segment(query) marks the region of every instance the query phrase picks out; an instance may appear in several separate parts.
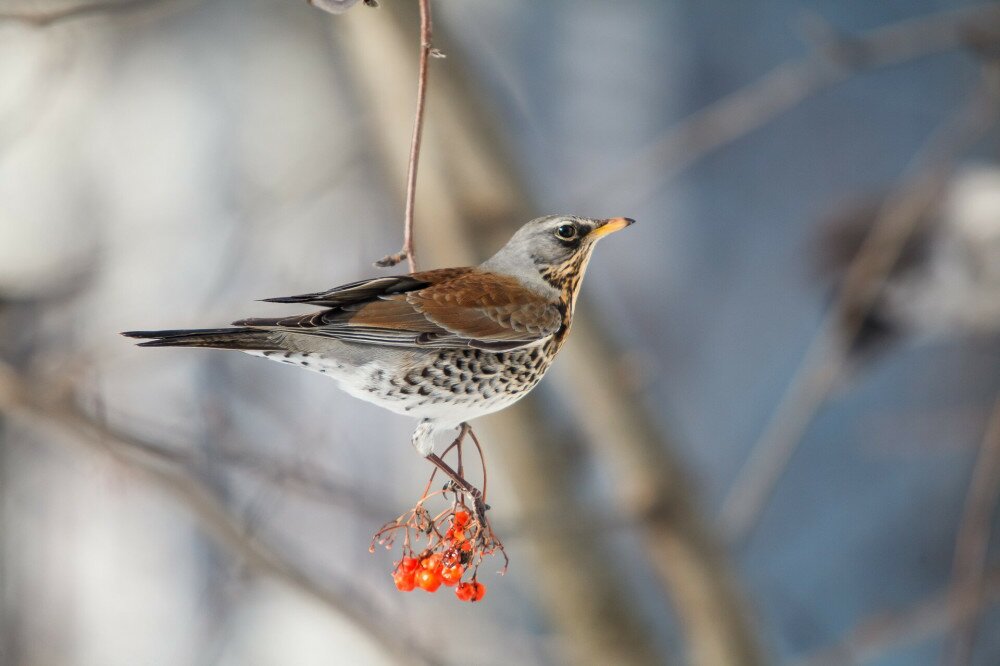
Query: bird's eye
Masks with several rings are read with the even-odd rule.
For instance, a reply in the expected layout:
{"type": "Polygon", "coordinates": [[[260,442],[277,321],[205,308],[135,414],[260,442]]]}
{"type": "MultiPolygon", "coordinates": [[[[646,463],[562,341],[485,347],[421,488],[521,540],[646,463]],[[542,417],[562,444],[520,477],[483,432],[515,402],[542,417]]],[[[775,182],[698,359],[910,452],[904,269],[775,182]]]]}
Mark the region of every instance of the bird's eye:
{"type": "Polygon", "coordinates": [[[557,237],[563,240],[572,240],[576,238],[578,231],[574,224],[563,224],[558,227],[555,232],[557,237]]]}

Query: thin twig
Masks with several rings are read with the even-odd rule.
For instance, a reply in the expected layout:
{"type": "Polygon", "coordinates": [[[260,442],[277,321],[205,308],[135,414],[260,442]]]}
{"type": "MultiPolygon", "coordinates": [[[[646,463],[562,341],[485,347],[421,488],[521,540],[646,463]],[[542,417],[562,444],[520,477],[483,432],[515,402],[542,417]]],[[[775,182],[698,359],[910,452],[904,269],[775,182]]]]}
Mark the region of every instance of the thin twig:
{"type": "Polygon", "coordinates": [[[417,174],[421,147],[429,63],[432,52],[432,22],[430,6],[430,0],[418,0],[420,11],[420,53],[416,105],[407,174],[405,211],[404,216],[404,240],[401,252],[384,257],[375,263],[380,267],[391,267],[407,259],[410,273],[417,272],[413,229],[417,174]]]}
{"type": "Polygon", "coordinates": [[[40,427],[55,427],[68,436],[61,441],[69,441],[109,455],[112,460],[165,493],[190,512],[206,535],[256,572],[281,581],[351,621],[376,643],[390,653],[407,660],[415,656],[428,664],[439,661],[399,634],[398,629],[378,620],[376,613],[365,603],[363,594],[344,581],[338,581],[334,584],[322,583],[265,543],[248,533],[245,528],[198,478],[164,456],[162,448],[107,428],[86,413],[67,396],[52,396],[36,389],[6,364],[0,364],[0,411],[13,417],[25,419],[40,427]]]}
{"type": "Polygon", "coordinates": [[[982,581],[982,602],[976,606],[963,604],[960,608],[950,607],[948,592],[943,593],[898,612],[876,614],[858,623],[837,643],[791,660],[791,666],[844,666],[848,664],[874,663],[881,656],[892,650],[922,642],[947,630],[951,617],[960,616],[964,619],[973,620],[984,606],[1000,603],[1000,569],[993,569],[982,581]]]}
{"type": "Polygon", "coordinates": [[[952,641],[944,653],[942,663],[960,666],[970,663],[973,652],[978,616],[984,597],[983,582],[991,533],[992,516],[1000,496],[1000,398],[997,398],[973,471],[962,519],[956,540],[950,597],[952,641]]]}
{"type": "Polygon", "coordinates": [[[803,57],[785,62],[753,82],[696,111],[668,129],[647,148],[626,164],[581,187],[570,200],[591,201],[605,199],[608,193],[639,183],[645,190],[634,194],[636,200],[641,200],[697,162],[765,125],[805,100],[849,78],[860,71],[882,68],[966,46],[972,31],[995,29],[1000,20],[1000,6],[990,3],[902,21],[858,35],[834,37],[828,31],[824,40],[803,57]]]}
{"type": "Polygon", "coordinates": [[[985,84],[980,87],[968,102],[936,131],[912,160],[895,191],[885,202],[867,238],[849,267],[834,303],[828,310],[815,338],[763,433],[751,448],[747,461],[739,472],[724,502],[720,517],[724,533],[732,542],[742,541],[750,533],[806,430],[835,383],[845,352],[860,330],[864,320],[878,298],[884,283],[908,240],[916,229],[922,217],[946,186],[954,160],[985,133],[996,121],[997,102],[994,95],[985,84]]]}

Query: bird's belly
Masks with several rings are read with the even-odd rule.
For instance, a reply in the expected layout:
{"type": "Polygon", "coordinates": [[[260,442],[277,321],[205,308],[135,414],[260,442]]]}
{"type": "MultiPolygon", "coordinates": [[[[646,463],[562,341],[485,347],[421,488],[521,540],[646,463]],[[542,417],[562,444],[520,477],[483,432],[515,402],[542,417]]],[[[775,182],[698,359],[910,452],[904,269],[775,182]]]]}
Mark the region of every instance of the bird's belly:
{"type": "Polygon", "coordinates": [[[396,413],[423,419],[431,419],[446,425],[460,423],[507,407],[526,395],[540,380],[550,364],[551,356],[541,345],[507,352],[490,352],[472,349],[427,350],[386,355],[381,358],[355,366],[316,353],[278,352],[251,352],[256,355],[306,368],[333,377],[347,393],[396,413]]]}

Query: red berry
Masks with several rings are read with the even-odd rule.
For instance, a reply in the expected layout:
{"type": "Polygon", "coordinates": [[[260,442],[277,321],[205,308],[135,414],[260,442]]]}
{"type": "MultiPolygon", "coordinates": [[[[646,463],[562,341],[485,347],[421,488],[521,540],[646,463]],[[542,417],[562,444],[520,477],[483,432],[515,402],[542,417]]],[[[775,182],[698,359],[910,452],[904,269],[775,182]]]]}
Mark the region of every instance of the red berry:
{"type": "Polygon", "coordinates": [[[416,585],[429,592],[434,592],[441,586],[441,578],[435,571],[427,569],[422,569],[416,573],[415,580],[416,585]]]}
{"type": "Polygon", "coordinates": [[[454,586],[459,582],[464,572],[464,568],[460,565],[458,566],[444,567],[440,573],[440,578],[445,586],[454,586]]]}
{"type": "Polygon", "coordinates": [[[470,520],[470,516],[468,512],[463,510],[460,510],[455,512],[453,519],[453,524],[458,527],[462,527],[466,525],[470,520]]]}
{"type": "Polygon", "coordinates": [[[426,570],[435,571],[440,568],[443,556],[439,553],[435,553],[421,560],[421,567],[426,570]]]}
{"type": "Polygon", "coordinates": [[[476,602],[480,601],[484,598],[486,591],[486,585],[475,581],[462,583],[456,588],[456,596],[463,601],[476,602]]]}
{"type": "Polygon", "coordinates": [[[407,592],[412,591],[416,585],[415,577],[413,572],[405,572],[399,571],[392,575],[396,586],[400,591],[407,592]]]}
{"type": "Polygon", "coordinates": [[[399,566],[399,570],[403,572],[410,573],[415,572],[419,565],[419,561],[415,558],[411,557],[404,557],[401,561],[399,566]]]}
{"type": "Polygon", "coordinates": [[[471,552],[473,548],[472,544],[470,541],[466,541],[461,545],[461,549],[466,552],[471,552]]]}
{"type": "Polygon", "coordinates": [[[455,590],[456,597],[462,601],[471,601],[475,591],[473,584],[466,582],[458,585],[455,590]]]}

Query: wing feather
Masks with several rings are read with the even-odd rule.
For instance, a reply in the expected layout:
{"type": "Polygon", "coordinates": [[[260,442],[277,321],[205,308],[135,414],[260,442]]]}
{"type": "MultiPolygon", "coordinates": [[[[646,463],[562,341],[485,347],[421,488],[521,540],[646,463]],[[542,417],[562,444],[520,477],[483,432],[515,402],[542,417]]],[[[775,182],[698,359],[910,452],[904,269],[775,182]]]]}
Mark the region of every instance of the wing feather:
{"type": "Polygon", "coordinates": [[[557,332],[563,324],[562,310],[559,305],[524,287],[513,277],[464,268],[429,271],[408,276],[386,277],[353,283],[322,292],[267,300],[284,303],[306,303],[323,306],[329,309],[291,317],[242,319],[233,325],[274,329],[370,344],[412,347],[471,347],[495,350],[506,350],[533,343],[557,332]]]}

